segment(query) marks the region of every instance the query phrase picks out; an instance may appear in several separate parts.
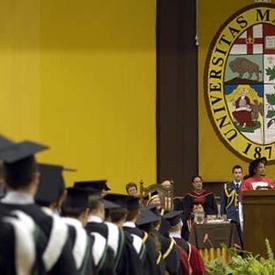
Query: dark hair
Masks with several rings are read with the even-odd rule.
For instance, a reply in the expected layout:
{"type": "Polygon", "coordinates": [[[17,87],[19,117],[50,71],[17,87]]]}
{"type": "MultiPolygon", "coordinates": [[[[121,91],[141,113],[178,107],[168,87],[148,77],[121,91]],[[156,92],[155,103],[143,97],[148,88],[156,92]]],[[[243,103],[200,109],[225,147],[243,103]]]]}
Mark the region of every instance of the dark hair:
{"type": "Polygon", "coordinates": [[[122,220],[122,219],[126,219],[128,211],[126,210],[128,209],[122,208],[118,208],[116,209],[112,209],[109,211],[109,215],[111,219],[111,222],[116,223],[122,220]]]}
{"type": "Polygon", "coordinates": [[[18,161],[17,161],[13,163],[4,163],[3,166],[3,171],[4,179],[7,185],[13,189],[18,189],[29,186],[32,180],[34,173],[38,171],[38,169],[34,156],[31,156],[18,161]]]}
{"type": "Polygon", "coordinates": [[[195,178],[200,178],[202,182],[202,180],[203,180],[201,176],[197,175],[192,177],[192,181],[193,183],[195,178]]]}
{"type": "Polygon", "coordinates": [[[234,165],[232,169],[232,173],[234,173],[235,169],[241,169],[242,171],[242,167],[239,165],[234,165]]]}
{"type": "Polygon", "coordinates": [[[126,187],[126,191],[128,194],[128,189],[132,187],[133,187],[137,188],[135,189],[138,190],[137,185],[136,183],[131,182],[127,184],[126,187]]]}
{"type": "Polygon", "coordinates": [[[132,209],[134,210],[129,210],[126,218],[126,221],[131,221],[138,217],[139,213],[139,209],[132,209]]]}
{"type": "Polygon", "coordinates": [[[267,161],[265,157],[261,158],[259,158],[252,161],[249,166],[249,176],[252,177],[256,174],[255,170],[256,170],[259,165],[259,164],[263,164],[266,165],[267,161]]]}

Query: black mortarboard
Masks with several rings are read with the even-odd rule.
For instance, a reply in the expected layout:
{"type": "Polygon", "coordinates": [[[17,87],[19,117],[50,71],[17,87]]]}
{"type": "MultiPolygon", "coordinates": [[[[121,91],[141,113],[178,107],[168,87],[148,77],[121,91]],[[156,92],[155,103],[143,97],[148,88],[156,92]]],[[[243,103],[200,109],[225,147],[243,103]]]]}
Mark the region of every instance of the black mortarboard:
{"type": "Polygon", "coordinates": [[[109,201],[105,199],[103,199],[104,204],[104,208],[109,210],[112,209],[117,209],[121,207],[117,204],[113,202],[109,201]]]}
{"type": "Polygon", "coordinates": [[[14,142],[13,142],[5,137],[1,135],[0,136],[0,151],[9,147],[10,146],[14,145],[14,142]]]}
{"type": "Polygon", "coordinates": [[[108,193],[110,194],[107,194],[104,198],[105,200],[115,203],[121,207],[119,208],[123,208],[127,209],[127,201],[128,195],[120,194],[108,193]]]}
{"type": "Polygon", "coordinates": [[[67,195],[63,205],[66,209],[66,207],[75,208],[88,208],[89,206],[89,192],[83,189],[71,187],[70,187],[66,189],[67,191],[67,195]]]}
{"type": "Polygon", "coordinates": [[[79,190],[83,190],[82,191],[87,193],[89,197],[96,199],[102,198],[101,193],[101,191],[99,190],[88,186],[84,187],[79,187],[74,185],[73,189],[74,188],[79,190]]]}
{"type": "Polygon", "coordinates": [[[40,144],[30,141],[22,141],[24,142],[15,143],[9,146],[2,150],[0,150],[0,159],[9,164],[11,163],[15,163],[16,162],[32,156],[33,155],[41,151],[48,149],[48,147],[44,145],[40,144]]]}
{"type": "Polygon", "coordinates": [[[174,210],[169,212],[163,216],[165,220],[167,220],[171,226],[174,226],[178,224],[178,222],[179,224],[181,220],[181,216],[183,212],[184,211],[178,210],[174,210]]]}
{"type": "Polygon", "coordinates": [[[30,181],[33,173],[37,171],[37,165],[34,156],[34,154],[39,152],[48,148],[47,146],[36,143],[29,141],[24,141],[19,143],[15,143],[7,148],[0,150],[0,160],[3,160],[3,172],[5,180],[8,185],[14,185],[18,186],[26,183],[30,181]]]}
{"type": "Polygon", "coordinates": [[[156,215],[156,216],[161,217],[160,213],[156,205],[152,204],[154,205],[150,205],[143,207],[146,209],[147,209],[156,215]]]}
{"type": "Polygon", "coordinates": [[[93,188],[101,191],[104,190],[112,190],[108,187],[107,183],[107,180],[98,180],[94,181],[79,181],[74,183],[74,187],[87,188],[93,188]]]}
{"type": "Polygon", "coordinates": [[[65,184],[64,179],[62,174],[63,170],[63,167],[58,165],[46,164],[39,164],[40,180],[39,184],[38,189],[35,196],[35,201],[39,204],[50,204],[56,202],[65,189],[65,184]]]}
{"type": "MultiPolygon", "coordinates": [[[[73,187],[74,189],[79,190],[86,193],[87,196],[88,194],[89,199],[102,199],[100,192],[100,190],[89,187],[85,188],[79,187],[73,187]]],[[[120,208],[120,206],[119,205],[114,203],[110,201],[105,200],[105,196],[103,200],[105,210],[106,209],[111,209],[120,208]]]]}
{"type": "Polygon", "coordinates": [[[139,207],[139,198],[132,196],[121,194],[108,194],[103,198],[106,200],[113,202],[117,204],[122,208],[124,208],[130,210],[138,209],[139,207]]]}
{"type": "MultiPolygon", "coordinates": [[[[6,149],[10,147],[8,146],[13,146],[14,144],[14,142],[13,142],[7,138],[1,135],[0,136],[0,153],[3,150],[8,150],[6,149]]],[[[0,177],[4,176],[3,175],[3,170],[2,161],[4,160],[0,159],[0,177]]],[[[4,196],[5,193],[3,193],[1,192],[0,198],[4,196]]],[[[2,188],[2,191],[5,192],[4,188],[2,188]]]]}
{"type": "Polygon", "coordinates": [[[157,221],[159,221],[159,217],[154,214],[153,212],[148,209],[144,208],[142,208],[140,212],[139,216],[136,222],[136,225],[139,226],[156,222],[157,221]]]}
{"type": "Polygon", "coordinates": [[[266,166],[267,160],[265,157],[261,157],[263,158],[259,158],[252,161],[249,165],[249,176],[251,176],[251,177],[255,175],[255,170],[259,164],[260,163],[264,163],[266,166]]]}

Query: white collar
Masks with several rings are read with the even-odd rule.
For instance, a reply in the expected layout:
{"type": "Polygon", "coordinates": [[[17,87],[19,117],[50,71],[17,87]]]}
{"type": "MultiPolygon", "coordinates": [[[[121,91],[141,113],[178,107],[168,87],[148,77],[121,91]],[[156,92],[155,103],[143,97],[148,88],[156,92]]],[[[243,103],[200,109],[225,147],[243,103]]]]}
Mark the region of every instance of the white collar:
{"type": "Polygon", "coordinates": [[[180,238],[181,239],[182,238],[180,233],[178,232],[170,232],[169,235],[170,237],[175,238],[180,238]]]}
{"type": "Polygon", "coordinates": [[[76,227],[80,227],[83,228],[83,225],[82,224],[78,219],[69,217],[62,217],[62,219],[66,224],[71,225],[76,227]]]}
{"type": "Polygon", "coordinates": [[[242,181],[238,182],[234,180],[235,181],[233,181],[236,187],[236,185],[240,186],[241,184],[241,182],[242,181]]]}
{"type": "Polygon", "coordinates": [[[60,217],[60,215],[58,211],[56,210],[54,210],[49,207],[42,206],[41,208],[43,212],[47,214],[47,215],[54,216],[52,215],[60,217]]]}
{"type": "Polygon", "coordinates": [[[1,202],[3,203],[10,204],[17,204],[19,205],[32,204],[34,203],[34,199],[33,196],[25,192],[19,191],[9,191],[6,195],[2,200],[1,202]]]}
{"type": "Polygon", "coordinates": [[[124,223],[123,226],[124,227],[128,227],[135,228],[136,226],[134,222],[128,221],[124,223]]]}
{"type": "Polygon", "coordinates": [[[91,222],[99,223],[103,223],[103,221],[100,217],[92,215],[91,214],[88,218],[88,223],[91,222]]]}

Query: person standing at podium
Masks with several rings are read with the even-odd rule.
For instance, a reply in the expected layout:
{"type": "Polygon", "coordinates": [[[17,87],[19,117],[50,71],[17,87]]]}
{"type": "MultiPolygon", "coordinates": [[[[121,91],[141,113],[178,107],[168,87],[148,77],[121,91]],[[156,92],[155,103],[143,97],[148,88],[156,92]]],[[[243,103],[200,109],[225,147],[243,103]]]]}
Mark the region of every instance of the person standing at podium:
{"type": "Polygon", "coordinates": [[[247,178],[244,181],[243,185],[241,186],[241,190],[242,192],[248,190],[260,190],[275,189],[275,184],[273,180],[267,177],[266,178],[265,170],[265,166],[267,162],[266,158],[262,157],[264,158],[259,158],[252,161],[249,166],[249,174],[247,178]]]}

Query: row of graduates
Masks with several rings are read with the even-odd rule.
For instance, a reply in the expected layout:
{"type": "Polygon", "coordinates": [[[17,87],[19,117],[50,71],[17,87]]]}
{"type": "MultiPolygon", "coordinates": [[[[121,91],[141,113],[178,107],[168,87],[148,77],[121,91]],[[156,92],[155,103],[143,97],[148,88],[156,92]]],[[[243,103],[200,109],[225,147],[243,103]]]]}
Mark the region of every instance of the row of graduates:
{"type": "Polygon", "coordinates": [[[62,176],[63,167],[54,165],[38,164],[35,159],[35,154],[47,148],[42,145],[30,142],[15,143],[0,137],[0,158],[3,162],[2,166],[6,193],[0,204],[0,274],[18,274],[22,275],[33,274],[73,274],[200,274],[204,274],[204,265],[197,249],[189,243],[181,238],[182,223],[180,217],[182,211],[172,211],[161,216],[156,206],[150,206],[140,209],[139,198],[120,194],[108,194],[103,197],[102,190],[107,189],[106,181],[75,182],[74,187],[65,189],[64,180],[62,176]]]}

